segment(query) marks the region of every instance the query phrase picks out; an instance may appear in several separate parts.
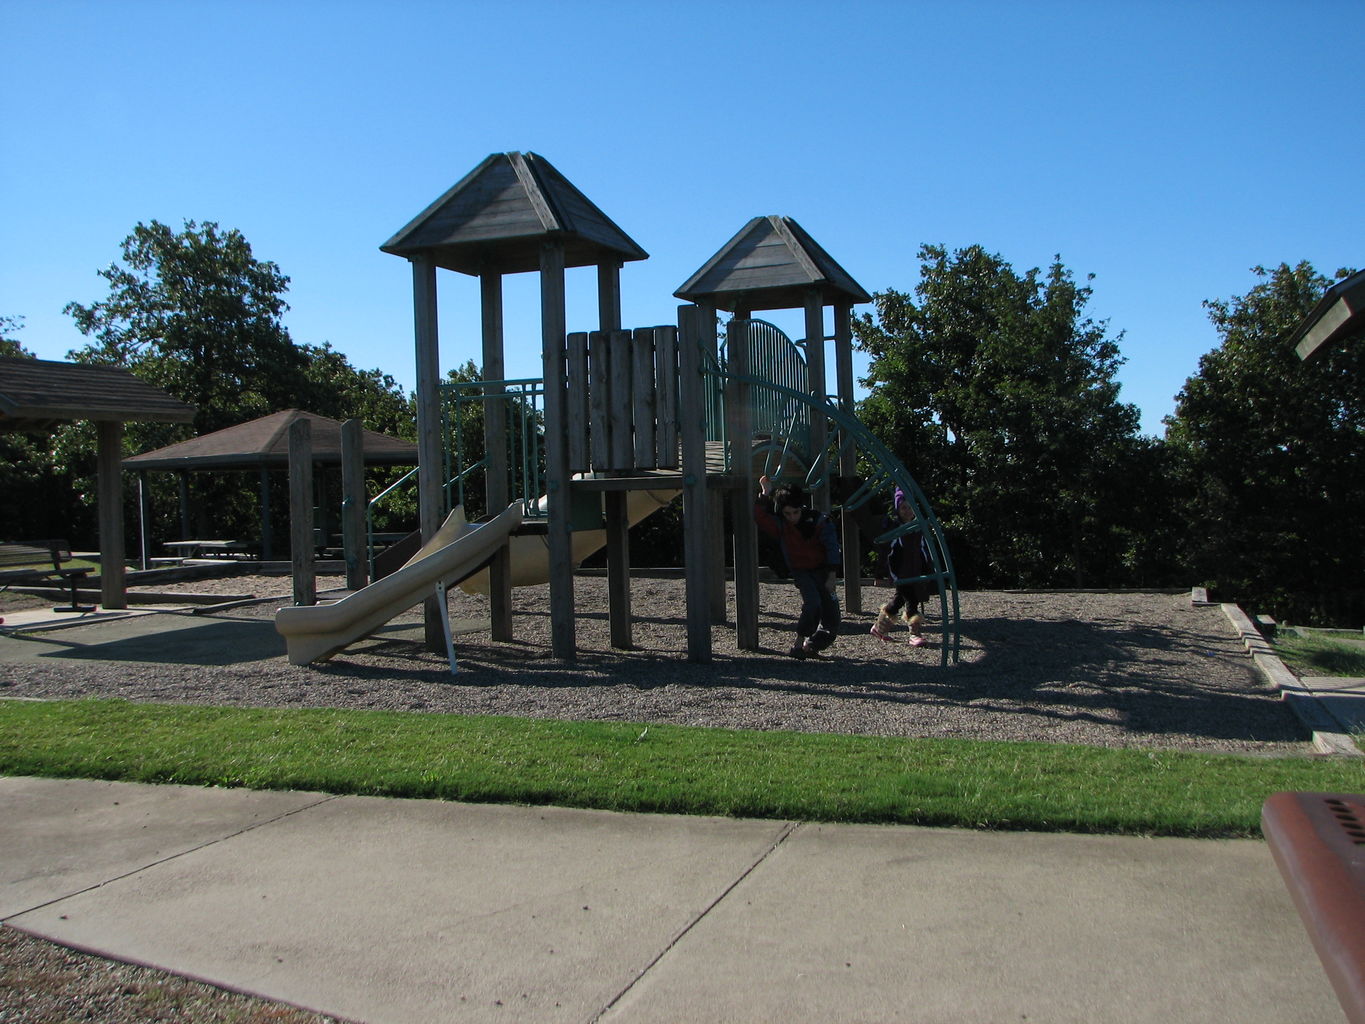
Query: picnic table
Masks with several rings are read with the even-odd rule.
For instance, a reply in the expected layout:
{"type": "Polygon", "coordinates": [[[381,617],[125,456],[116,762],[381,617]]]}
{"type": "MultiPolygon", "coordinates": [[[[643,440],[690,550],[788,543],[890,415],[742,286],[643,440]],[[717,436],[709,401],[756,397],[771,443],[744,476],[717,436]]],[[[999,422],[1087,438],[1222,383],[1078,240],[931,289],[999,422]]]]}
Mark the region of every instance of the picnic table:
{"type": "Polygon", "coordinates": [[[250,547],[246,542],[227,539],[193,539],[163,542],[163,546],[183,558],[198,557],[202,554],[214,557],[226,557],[250,553],[250,547]]]}

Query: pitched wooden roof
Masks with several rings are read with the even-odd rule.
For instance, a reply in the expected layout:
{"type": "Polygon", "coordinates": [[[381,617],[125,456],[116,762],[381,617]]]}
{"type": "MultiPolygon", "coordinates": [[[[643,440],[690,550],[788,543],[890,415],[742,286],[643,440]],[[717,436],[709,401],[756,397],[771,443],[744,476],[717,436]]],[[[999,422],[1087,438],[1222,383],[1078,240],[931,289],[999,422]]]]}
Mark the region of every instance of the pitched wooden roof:
{"type": "Polygon", "coordinates": [[[869,302],[871,297],[792,218],[774,215],[753,218],[673,294],[693,302],[711,301],[720,309],[734,311],[738,306],[752,310],[803,308],[809,288],[819,288],[824,304],[869,302]]]}
{"type": "Polygon", "coordinates": [[[642,260],[648,255],[544,158],[532,153],[493,153],[383,245],[380,250],[400,256],[429,255],[441,267],[475,276],[487,271],[514,273],[539,270],[541,240],[554,237],[564,241],[566,266],[592,265],[606,262],[642,260]]]}
{"type": "Polygon", "coordinates": [[[0,358],[0,430],[42,431],[62,422],[79,421],[116,421],[191,422],[195,409],[118,366],[72,363],[13,357],[0,358]]]}
{"type": "MultiPolygon", "coordinates": [[[[290,426],[298,419],[309,420],[314,463],[339,463],[341,458],[341,422],[305,411],[291,409],[124,459],[123,466],[131,470],[149,470],[284,467],[288,466],[290,426]]],[[[417,450],[415,444],[365,429],[363,433],[365,463],[417,465],[417,450]]]]}
{"type": "Polygon", "coordinates": [[[1307,360],[1320,353],[1333,344],[1353,334],[1365,332],[1365,270],[1361,270],[1328,288],[1321,300],[1296,329],[1290,340],[1301,359],[1307,360]]]}

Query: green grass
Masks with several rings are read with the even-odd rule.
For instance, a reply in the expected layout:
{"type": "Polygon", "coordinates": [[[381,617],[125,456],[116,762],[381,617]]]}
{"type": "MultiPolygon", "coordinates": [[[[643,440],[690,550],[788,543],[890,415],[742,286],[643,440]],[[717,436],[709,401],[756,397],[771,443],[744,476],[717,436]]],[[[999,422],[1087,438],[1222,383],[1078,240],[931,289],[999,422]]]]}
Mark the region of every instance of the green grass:
{"type": "Polygon", "coordinates": [[[1281,633],[1275,640],[1276,654],[1299,676],[1332,676],[1365,677],[1365,647],[1358,642],[1353,644],[1335,638],[1330,634],[1302,630],[1297,635],[1287,632],[1281,633]]]}
{"type": "Polygon", "coordinates": [[[459,800],[821,821],[905,823],[1007,829],[1213,836],[1258,835],[1260,804],[1274,790],[1357,790],[1363,781],[1360,763],[1324,758],[1258,758],[1020,743],[918,740],[410,713],[156,705],[104,700],[37,702],[0,700],[0,773],[459,800]]]}

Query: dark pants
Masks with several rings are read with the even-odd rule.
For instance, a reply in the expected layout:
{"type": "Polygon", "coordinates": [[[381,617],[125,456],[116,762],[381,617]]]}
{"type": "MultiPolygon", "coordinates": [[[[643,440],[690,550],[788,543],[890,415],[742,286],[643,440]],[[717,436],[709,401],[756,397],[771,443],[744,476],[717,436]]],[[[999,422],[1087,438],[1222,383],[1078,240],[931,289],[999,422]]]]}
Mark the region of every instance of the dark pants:
{"type": "Polygon", "coordinates": [[[821,650],[833,644],[840,622],[840,609],[836,596],[826,587],[831,571],[823,568],[812,570],[792,570],[792,578],[801,595],[802,608],[797,627],[798,637],[810,637],[810,645],[815,650],[821,650]]]}

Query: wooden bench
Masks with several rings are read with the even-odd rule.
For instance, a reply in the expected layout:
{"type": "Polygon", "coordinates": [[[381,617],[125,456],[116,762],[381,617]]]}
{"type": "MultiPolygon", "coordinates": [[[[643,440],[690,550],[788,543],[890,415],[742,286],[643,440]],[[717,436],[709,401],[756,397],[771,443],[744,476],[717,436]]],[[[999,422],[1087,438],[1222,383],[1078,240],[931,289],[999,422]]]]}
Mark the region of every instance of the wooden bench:
{"type": "Polygon", "coordinates": [[[71,605],[54,608],[57,612],[86,612],[94,610],[94,606],[81,606],[78,599],[78,583],[88,577],[89,568],[63,568],[64,563],[70,562],[73,557],[67,540],[53,540],[0,543],[0,591],[14,584],[56,582],[63,586],[70,585],[71,605]]]}
{"type": "Polygon", "coordinates": [[[1280,792],[1271,795],[1262,806],[1262,831],[1316,951],[1350,1024],[1365,1024],[1365,795],[1330,793],[1280,792]]]}

